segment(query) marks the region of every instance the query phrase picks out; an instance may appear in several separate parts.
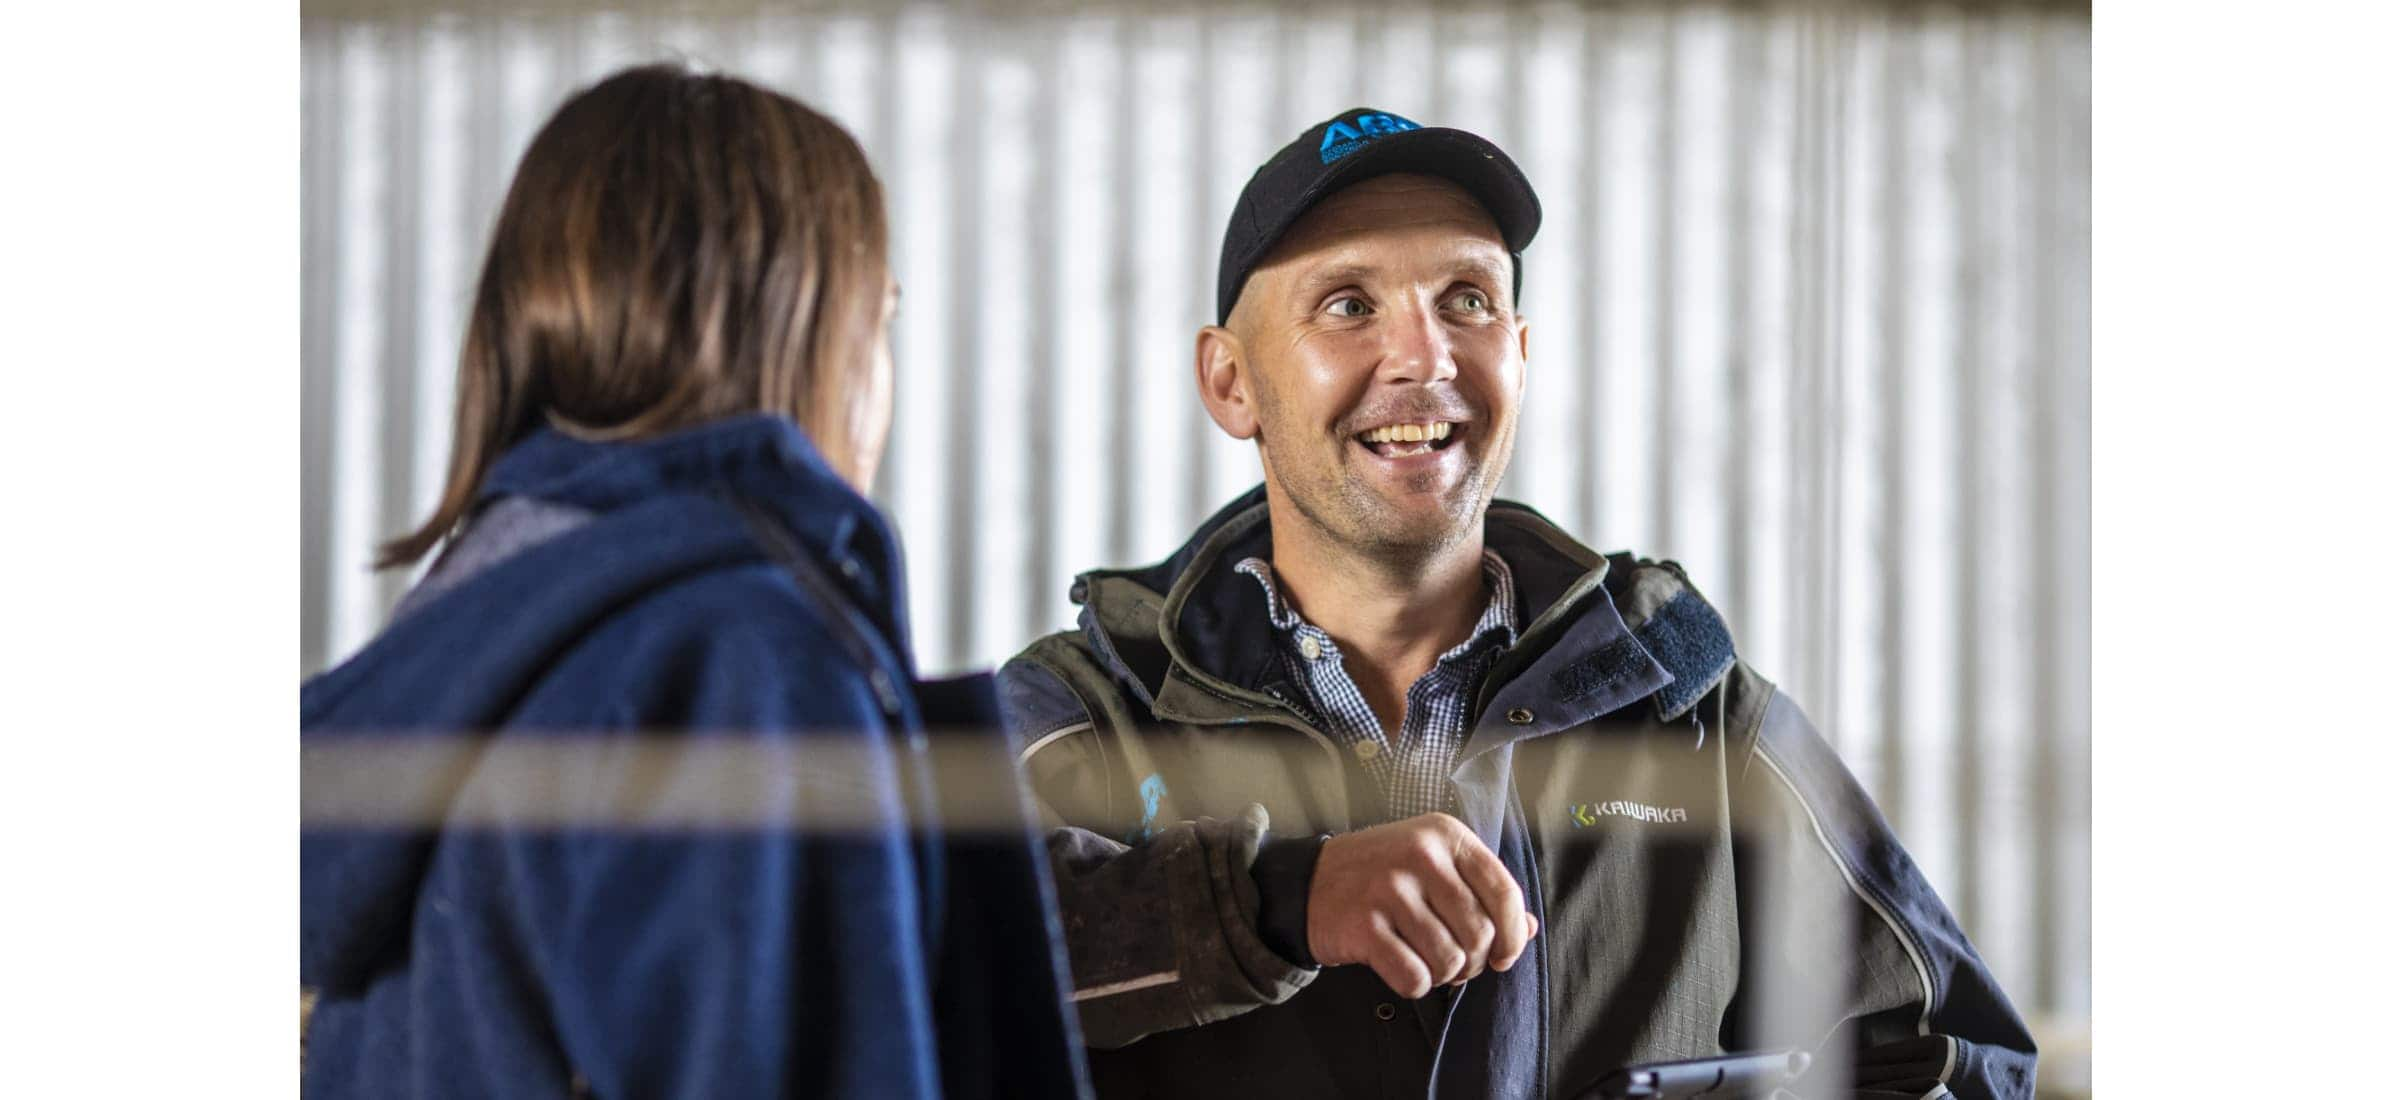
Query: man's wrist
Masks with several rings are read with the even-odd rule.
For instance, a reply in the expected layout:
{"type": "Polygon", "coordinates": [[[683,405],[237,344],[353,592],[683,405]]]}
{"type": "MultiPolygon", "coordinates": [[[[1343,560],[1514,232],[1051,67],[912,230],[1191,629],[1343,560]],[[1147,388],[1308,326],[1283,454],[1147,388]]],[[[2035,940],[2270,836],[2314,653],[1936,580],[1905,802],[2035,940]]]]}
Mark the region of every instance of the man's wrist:
{"type": "Polygon", "coordinates": [[[1260,901],[1257,924],[1260,938],[1274,953],[1299,966],[1316,969],[1319,965],[1309,949],[1307,930],[1309,896],[1312,878],[1326,834],[1310,836],[1264,837],[1251,868],[1260,901]]]}

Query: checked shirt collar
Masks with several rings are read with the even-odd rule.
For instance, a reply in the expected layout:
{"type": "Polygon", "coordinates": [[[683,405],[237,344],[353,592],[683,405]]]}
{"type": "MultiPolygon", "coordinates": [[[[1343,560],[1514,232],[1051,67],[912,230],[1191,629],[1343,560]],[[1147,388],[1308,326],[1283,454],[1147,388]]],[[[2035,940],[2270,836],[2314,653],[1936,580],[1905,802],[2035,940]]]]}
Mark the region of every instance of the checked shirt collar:
{"type": "Polygon", "coordinates": [[[1453,809],[1450,781],[1454,760],[1468,732],[1469,709],[1474,691],[1496,657],[1517,641],[1516,602],[1510,567],[1490,549],[1481,560],[1490,600],[1468,639],[1440,655],[1433,667],[1407,689],[1404,725],[1392,742],[1343,664],[1341,650],[1327,633],[1307,622],[1281,597],[1271,563],[1260,555],[1239,561],[1234,570],[1254,578],[1264,589],[1280,659],[1291,680],[1301,683],[1329,733],[1359,760],[1385,797],[1391,820],[1453,809]]]}

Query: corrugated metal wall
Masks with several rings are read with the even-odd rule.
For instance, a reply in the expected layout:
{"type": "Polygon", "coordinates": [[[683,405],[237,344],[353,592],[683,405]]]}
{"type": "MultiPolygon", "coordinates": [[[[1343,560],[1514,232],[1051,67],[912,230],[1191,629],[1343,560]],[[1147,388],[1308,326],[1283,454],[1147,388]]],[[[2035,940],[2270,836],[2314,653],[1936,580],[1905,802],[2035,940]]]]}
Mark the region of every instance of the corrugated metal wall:
{"type": "Polygon", "coordinates": [[[1356,103],[1484,133],[1510,149],[1542,191],[1548,221],[1528,256],[1524,309],[1533,323],[1526,418],[1507,491],[1599,545],[1680,560],[1728,615],[1749,658],[1802,700],[1883,806],[2024,1009],[2069,1022],[2089,1016],[2088,556],[2089,42],[2081,7],[1523,6],[1459,11],[1431,5],[891,8],[861,3],[761,13],[715,8],[685,15],[312,11],[304,20],[304,671],[324,667],[367,639],[408,578],[369,574],[370,546],[426,513],[444,466],[454,356],[483,238],[517,152],[569,89],[621,64],[674,55],[769,83],[827,110],[856,132],[888,183],[904,299],[896,340],[901,389],[892,452],[878,493],[909,539],[917,634],[931,669],[990,663],[1070,619],[1067,580],[1079,568],[1159,558],[1203,515],[1260,477],[1252,452],[1211,428],[1190,388],[1192,332],[1205,321],[1221,223],[1251,168],[1310,121],[1356,103]]]}

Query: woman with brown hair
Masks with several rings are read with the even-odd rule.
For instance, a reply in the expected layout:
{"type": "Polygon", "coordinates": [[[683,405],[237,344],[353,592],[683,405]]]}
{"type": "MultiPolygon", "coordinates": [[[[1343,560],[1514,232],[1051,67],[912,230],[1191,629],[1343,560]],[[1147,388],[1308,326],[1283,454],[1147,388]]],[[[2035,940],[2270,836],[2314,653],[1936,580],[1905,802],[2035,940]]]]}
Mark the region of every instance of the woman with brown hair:
{"type": "Polygon", "coordinates": [[[881,190],[859,148],[838,125],[794,101],[735,79],[649,66],[618,73],[570,98],[529,145],[494,228],[461,356],[454,449],[445,491],[429,520],[384,548],[384,568],[438,556],[382,633],[354,658],[303,686],[302,982],[312,998],[304,1068],[307,1095],[810,1096],[1069,1095],[1082,1089],[1042,864],[984,679],[925,684],[913,672],[894,533],[865,497],[891,418],[888,323],[895,300],[881,190]]]}

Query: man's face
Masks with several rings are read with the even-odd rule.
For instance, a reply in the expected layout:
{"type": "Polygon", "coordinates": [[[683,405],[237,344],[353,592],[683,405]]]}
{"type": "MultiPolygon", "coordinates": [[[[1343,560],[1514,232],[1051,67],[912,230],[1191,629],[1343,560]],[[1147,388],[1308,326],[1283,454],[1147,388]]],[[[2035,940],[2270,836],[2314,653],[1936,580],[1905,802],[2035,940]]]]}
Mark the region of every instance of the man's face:
{"type": "Polygon", "coordinates": [[[1492,219],[1462,188],[1440,178],[1390,174],[1342,189],[1312,209],[1285,235],[1243,288],[1228,327],[1244,349],[1266,475],[1280,494],[1334,541],[1374,556],[1423,557],[1474,532],[1511,457],[1525,360],[1523,323],[1511,312],[1512,260],[1492,219]]]}

